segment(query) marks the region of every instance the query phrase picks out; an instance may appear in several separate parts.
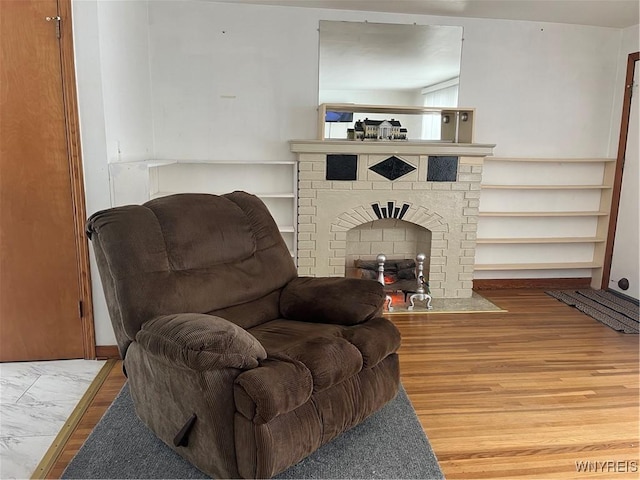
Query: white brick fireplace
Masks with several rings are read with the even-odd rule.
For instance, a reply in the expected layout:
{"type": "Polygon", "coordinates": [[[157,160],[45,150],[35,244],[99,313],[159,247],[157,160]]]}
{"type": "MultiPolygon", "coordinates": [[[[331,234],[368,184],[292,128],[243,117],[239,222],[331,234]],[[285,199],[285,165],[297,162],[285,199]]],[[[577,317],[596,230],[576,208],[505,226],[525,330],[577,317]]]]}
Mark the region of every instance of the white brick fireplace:
{"type": "Polygon", "coordinates": [[[471,298],[476,241],[476,237],[483,159],[492,153],[493,145],[431,143],[336,141],[291,141],[291,150],[299,155],[297,249],[299,275],[314,276],[344,276],[348,269],[346,258],[356,252],[359,258],[373,259],[381,252],[389,258],[412,258],[417,253],[427,253],[426,269],[432,295],[441,298],[471,298]],[[411,241],[424,250],[424,238],[430,237],[431,244],[428,252],[411,252],[411,241]],[[409,234],[413,224],[429,234],[409,234]],[[359,243],[357,247],[347,245],[348,238],[359,243]],[[444,165],[444,173],[435,171],[444,165]],[[394,234],[390,227],[398,228],[394,234]]]}

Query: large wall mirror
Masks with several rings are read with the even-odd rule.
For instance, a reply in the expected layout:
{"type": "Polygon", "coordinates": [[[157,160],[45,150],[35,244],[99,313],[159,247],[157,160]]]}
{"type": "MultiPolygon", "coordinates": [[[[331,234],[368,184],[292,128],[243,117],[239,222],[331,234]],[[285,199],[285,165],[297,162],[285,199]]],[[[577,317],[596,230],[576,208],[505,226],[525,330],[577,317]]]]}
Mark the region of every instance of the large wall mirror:
{"type": "MultiPolygon", "coordinates": [[[[459,26],[441,26],[406,24],[385,24],[365,22],[320,21],[319,32],[319,103],[347,103],[383,105],[457,107],[463,29],[459,26]]],[[[440,119],[427,116],[404,115],[401,121],[412,139],[440,139],[440,119]]],[[[347,129],[352,127],[357,118],[352,119],[347,115],[330,121],[326,130],[329,138],[346,138],[347,129]]],[[[379,114],[367,116],[372,119],[386,119],[379,114]]]]}

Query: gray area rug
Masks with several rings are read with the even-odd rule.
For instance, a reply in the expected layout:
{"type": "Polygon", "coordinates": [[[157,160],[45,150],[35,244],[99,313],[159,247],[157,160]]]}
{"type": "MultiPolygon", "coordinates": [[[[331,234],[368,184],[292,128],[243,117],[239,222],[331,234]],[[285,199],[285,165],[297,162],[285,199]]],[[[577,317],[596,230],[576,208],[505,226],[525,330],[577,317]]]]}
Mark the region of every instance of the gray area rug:
{"type": "Polygon", "coordinates": [[[639,309],[638,304],[608,291],[587,289],[574,290],[546,291],[547,294],[579,310],[611,328],[617,331],[635,334],[639,334],[639,309]]]}
{"type": "MultiPolygon", "coordinates": [[[[275,478],[284,479],[323,478],[334,479],[399,478],[444,479],[443,475],[433,452],[403,387],[397,396],[381,410],[275,478]]],[[[178,455],[157,438],[136,416],[127,384],[120,393],[66,469],[61,478],[72,479],[123,479],[142,478],[147,479],[166,478],[203,479],[210,478],[178,455]]]]}

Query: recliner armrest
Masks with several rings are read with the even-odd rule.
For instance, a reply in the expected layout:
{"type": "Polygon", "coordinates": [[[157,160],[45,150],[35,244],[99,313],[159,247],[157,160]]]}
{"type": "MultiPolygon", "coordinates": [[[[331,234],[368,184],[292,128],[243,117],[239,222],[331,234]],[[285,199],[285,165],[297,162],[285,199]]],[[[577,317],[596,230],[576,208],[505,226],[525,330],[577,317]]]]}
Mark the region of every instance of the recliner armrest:
{"type": "Polygon", "coordinates": [[[260,361],[267,357],[267,353],[259,341],[247,331],[223,318],[204,314],[183,313],[158,317],[144,323],[135,340],[147,351],[175,365],[201,371],[219,368],[229,368],[248,369],[257,367],[260,361]]]}
{"type": "Polygon", "coordinates": [[[286,356],[276,355],[263,361],[259,367],[242,373],[236,378],[234,386],[234,397],[237,410],[246,418],[252,421],[257,425],[267,423],[276,417],[294,410],[305,403],[311,398],[313,391],[313,380],[312,375],[308,368],[301,362],[286,356]]]}
{"type": "Polygon", "coordinates": [[[363,279],[332,277],[298,277],[289,282],[282,292],[280,299],[280,311],[284,318],[299,321],[348,325],[354,325],[368,320],[380,314],[385,297],[382,285],[376,281],[363,279]]]}

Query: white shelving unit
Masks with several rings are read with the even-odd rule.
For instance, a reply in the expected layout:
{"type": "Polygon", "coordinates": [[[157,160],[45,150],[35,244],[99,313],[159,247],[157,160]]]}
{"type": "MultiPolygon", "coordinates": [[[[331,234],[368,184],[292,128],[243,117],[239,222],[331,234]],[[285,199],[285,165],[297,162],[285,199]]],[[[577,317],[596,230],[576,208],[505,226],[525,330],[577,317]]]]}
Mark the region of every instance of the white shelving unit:
{"type": "Polygon", "coordinates": [[[540,237],[536,238],[485,238],[477,239],[477,244],[533,244],[556,243],[598,243],[605,242],[607,239],[600,237],[540,237]]]}
{"type": "Polygon", "coordinates": [[[506,211],[502,212],[480,212],[479,217],[590,217],[605,216],[609,215],[609,212],[597,211],[569,211],[547,212],[513,212],[506,211]]]}
{"type": "Polygon", "coordinates": [[[562,276],[566,271],[579,272],[592,278],[592,286],[600,286],[611,204],[615,159],[609,158],[510,158],[486,157],[484,165],[482,191],[480,205],[475,272],[490,272],[492,278],[499,278],[500,272],[529,271],[535,270],[556,271],[562,276]]]}
{"type": "Polygon", "coordinates": [[[578,190],[609,189],[613,187],[604,185],[493,185],[483,184],[482,189],[495,189],[518,190],[578,190]]]}
{"type": "Polygon", "coordinates": [[[116,163],[110,164],[112,205],[138,204],[157,198],[177,193],[200,193],[223,194],[238,190],[246,191],[259,197],[265,204],[274,218],[285,241],[293,257],[296,258],[297,192],[297,161],[258,162],[248,161],[204,161],[182,160],[147,160],[138,162],[116,163]]]}

